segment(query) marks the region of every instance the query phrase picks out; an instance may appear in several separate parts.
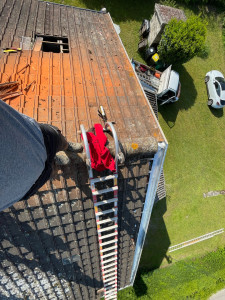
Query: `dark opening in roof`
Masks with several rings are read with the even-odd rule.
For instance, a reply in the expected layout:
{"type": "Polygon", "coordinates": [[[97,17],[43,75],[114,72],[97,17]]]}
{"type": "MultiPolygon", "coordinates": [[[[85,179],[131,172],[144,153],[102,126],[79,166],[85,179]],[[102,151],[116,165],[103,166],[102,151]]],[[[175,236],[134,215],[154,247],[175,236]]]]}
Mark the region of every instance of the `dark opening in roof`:
{"type": "Polygon", "coordinates": [[[53,36],[36,36],[36,40],[38,39],[42,41],[41,51],[45,52],[62,53],[69,53],[69,49],[68,38],[57,37],[53,36]]]}

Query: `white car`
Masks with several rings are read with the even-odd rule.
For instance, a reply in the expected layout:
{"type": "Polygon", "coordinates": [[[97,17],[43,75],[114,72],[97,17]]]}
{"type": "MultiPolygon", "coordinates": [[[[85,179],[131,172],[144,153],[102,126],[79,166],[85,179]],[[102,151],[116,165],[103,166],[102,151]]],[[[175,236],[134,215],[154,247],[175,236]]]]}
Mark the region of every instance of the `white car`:
{"type": "Polygon", "coordinates": [[[208,99],[208,105],[218,109],[219,108],[223,108],[225,105],[225,81],[224,77],[222,73],[216,70],[211,70],[213,71],[208,72],[205,77],[205,82],[207,87],[208,99]]]}

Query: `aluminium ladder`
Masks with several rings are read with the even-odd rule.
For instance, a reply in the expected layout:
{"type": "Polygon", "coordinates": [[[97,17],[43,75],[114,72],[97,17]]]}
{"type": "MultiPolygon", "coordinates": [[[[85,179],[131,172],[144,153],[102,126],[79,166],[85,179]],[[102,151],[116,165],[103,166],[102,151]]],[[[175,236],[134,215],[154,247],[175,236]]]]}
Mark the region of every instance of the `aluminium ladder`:
{"type": "Polygon", "coordinates": [[[98,237],[102,273],[104,288],[104,292],[105,300],[113,299],[117,299],[117,271],[118,237],[118,217],[117,213],[118,209],[117,205],[118,201],[118,186],[117,182],[118,176],[118,166],[119,152],[120,150],[117,135],[113,125],[110,121],[105,123],[105,128],[109,128],[113,136],[115,144],[115,158],[116,172],[107,176],[93,178],[93,171],[91,167],[91,160],[89,146],[86,132],[83,125],[80,126],[86,152],[87,158],[86,162],[88,171],[94,206],[98,237]],[[98,189],[95,185],[108,183],[113,181],[113,186],[102,189],[98,189]],[[112,194],[112,199],[108,196],[112,194]]]}

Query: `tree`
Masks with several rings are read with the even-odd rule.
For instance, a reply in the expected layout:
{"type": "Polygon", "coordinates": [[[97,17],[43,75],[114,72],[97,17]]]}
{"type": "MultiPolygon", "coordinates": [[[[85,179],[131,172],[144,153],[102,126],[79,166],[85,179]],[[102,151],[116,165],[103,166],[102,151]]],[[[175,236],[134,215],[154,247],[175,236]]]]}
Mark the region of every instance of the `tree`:
{"type": "Polygon", "coordinates": [[[207,23],[200,18],[200,16],[193,16],[185,21],[173,19],[167,24],[161,38],[158,48],[158,52],[161,59],[167,64],[182,64],[188,61],[198,54],[204,49],[205,45],[206,34],[207,28],[206,30],[207,23]]]}

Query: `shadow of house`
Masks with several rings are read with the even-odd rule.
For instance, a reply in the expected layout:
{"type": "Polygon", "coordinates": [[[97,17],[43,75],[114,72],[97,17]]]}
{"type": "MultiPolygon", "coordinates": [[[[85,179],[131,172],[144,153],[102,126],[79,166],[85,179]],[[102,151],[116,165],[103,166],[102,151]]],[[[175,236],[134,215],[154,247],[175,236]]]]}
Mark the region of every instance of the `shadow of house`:
{"type": "Polygon", "coordinates": [[[180,67],[176,67],[176,71],[178,72],[180,76],[181,88],[181,95],[179,101],[176,102],[172,104],[160,106],[159,104],[159,111],[169,127],[171,128],[175,125],[176,121],[179,111],[186,110],[187,110],[193,106],[195,102],[197,96],[197,92],[192,78],[187,71],[184,66],[178,66],[180,67]]]}
{"type": "Polygon", "coordinates": [[[168,259],[168,263],[170,263],[170,259],[166,255],[168,249],[170,245],[170,241],[169,237],[163,217],[167,209],[166,202],[166,197],[164,199],[156,203],[153,209],[151,218],[144,246],[140,263],[140,270],[153,270],[159,268],[164,258],[168,259]]]}

